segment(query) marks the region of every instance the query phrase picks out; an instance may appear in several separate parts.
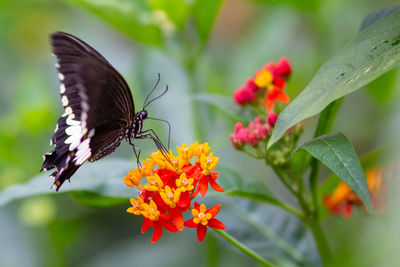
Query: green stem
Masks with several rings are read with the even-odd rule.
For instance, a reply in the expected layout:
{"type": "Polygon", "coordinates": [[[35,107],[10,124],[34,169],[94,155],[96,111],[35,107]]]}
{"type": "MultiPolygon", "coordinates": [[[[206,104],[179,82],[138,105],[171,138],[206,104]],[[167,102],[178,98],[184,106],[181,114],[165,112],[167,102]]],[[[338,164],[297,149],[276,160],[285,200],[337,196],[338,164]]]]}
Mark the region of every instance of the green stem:
{"type": "Polygon", "coordinates": [[[316,242],[316,244],[324,266],[329,266],[333,265],[333,262],[334,258],[326,238],[324,234],[319,221],[317,217],[311,216],[313,217],[310,217],[307,223],[311,230],[313,235],[316,242]]]}
{"type": "Polygon", "coordinates": [[[257,253],[249,248],[233,237],[224,231],[217,229],[212,228],[214,231],[233,245],[246,254],[264,266],[271,267],[276,266],[272,264],[262,257],[257,253]]]}
{"type": "Polygon", "coordinates": [[[310,190],[313,202],[314,210],[315,215],[318,216],[319,205],[318,202],[318,175],[320,167],[320,163],[317,159],[313,158],[312,158],[310,163],[311,169],[309,177],[310,185],[310,190]]]}

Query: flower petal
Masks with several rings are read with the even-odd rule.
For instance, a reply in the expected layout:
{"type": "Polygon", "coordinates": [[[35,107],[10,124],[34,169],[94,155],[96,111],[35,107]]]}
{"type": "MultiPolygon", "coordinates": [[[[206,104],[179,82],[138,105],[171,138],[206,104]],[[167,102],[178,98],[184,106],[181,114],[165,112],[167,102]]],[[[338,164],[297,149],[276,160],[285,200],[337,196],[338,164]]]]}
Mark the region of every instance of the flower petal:
{"type": "Polygon", "coordinates": [[[199,225],[195,223],[194,223],[193,219],[191,219],[189,220],[184,222],[184,226],[191,228],[195,228],[199,225]]]}
{"type": "Polygon", "coordinates": [[[205,212],[207,213],[209,213],[213,216],[211,217],[215,217],[218,213],[221,207],[221,204],[218,204],[210,208],[205,212]]]}
{"type": "Polygon", "coordinates": [[[208,226],[212,228],[223,230],[227,229],[226,228],[226,226],[220,221],[214,218],[213,218],[208,221],[208,226]]]}
{"type": "Polygon", "coordinates": [[[154,226],[154,225],[153,221],[150,220],[144,217],[143,216],[143,220],[141,232],[144,233],[149,229],[147,228],[154,226]]]}
{"type": "Polygon", "coordinates": [[[197,234],[199,243],[200,242],[202,242],[207,232],[207,227],[203,225],[199,224],[197,228],[197,234]]]}
{"type": "Polygon", "coordinates": [[[153,244],[161,237],[162,233],[162,228],[160,226],[156,225],[154,228],[154,230],[152,238],[152,242],[153,244]]]}
{"type": "Polygon", "coordinates": [[[283,103],[288,103],[290,102],[290,98],[289,97],[285,92],[281,91],[277,92],[276,93],[276,100],[283,103]]]}
{"type": "Polygon", "coordinates": [[[209,179],[208,179],[210,183],[210,186],[216,191],[221,192],[225,192],[225,190],[216,183],[215,179],[212,178],[210,174],[210,176],[209,179]]]}
{"type": "Polygon", "coordinates": [[[201,196],[204,197],[206,195],[208,188],[208,180],[206,176],[204,176],[200,179],[199,183],[200,191],[201,196]]]}
{"type": "Polygon", "coordinates": [[[184,227],[184,219],[182,213],[177,209],[173,209],[172,211],[171,209],[172,217],[173,221],[175,225],[178,229],[178,230],[182,231],[184,227]]]}

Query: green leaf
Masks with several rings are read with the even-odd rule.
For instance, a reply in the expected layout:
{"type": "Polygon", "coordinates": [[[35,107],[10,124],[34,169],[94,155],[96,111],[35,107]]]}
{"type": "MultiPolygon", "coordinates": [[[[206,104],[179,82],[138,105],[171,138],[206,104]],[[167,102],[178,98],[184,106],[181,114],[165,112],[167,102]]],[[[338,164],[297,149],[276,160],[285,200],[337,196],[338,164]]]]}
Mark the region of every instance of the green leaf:
{"type": "Polygon", "coordinates": [[[188,4],[188,1],[184,0],[151,0],[150,2],[153,10],[161,10],[165,12],[168,16],[168,17],[174,24],[176,26],[180,29],[182,29],[183,28],[185,24],[190,11],[190,8],[188,4]]]}
{"type": "Polygon", "coordinates": [[[133,162],[126,160],[106,159],[95,163],[83,165],[73,176],[70,183],[65,182],[58,193],[51,189],[52,181],[48,174],[43,174],[35,177],[26,183],[8,187],[4,191],[0,193],[0,207],[11,201],[32,196],[46,194],[59,194],[74,191],[81,191],[92,192],[104,196],[123,198],[129,198],[136,195],[136,191],[126,186],[121,178],[126,175],[135,165],[133,162]]]}
{"type": "Polygon", "coordinates": [[[366,16],[364,18],[361,24],[359,31],[360,32],[364,30],[378,21],[390,15],[395,12],[400,10],[400,6],[389,6],[391,7],[386,7],[372,12],[366,16]]]}
{"type": "Polygon", "coordinates": [[[149,5],[147,1],[137,0],[115,0],[103,1],[81,0],[68,0],[72,3],[77,6],[93,13],[120,31],[126,34],[130,37],[136,40],[147,44],[156,45],[161,45],[163,42],[163,36],[162,31],[163,21],[158,20],[156,15],[149,5]]]}
{"type": "Polygon", "coordinates": [[[323,65],[306,88],[300,94],[280,115],[277,122],[273,133],[268,144],[268,148],[281,138],[285,131],[299,122],[321,112],[329,103],[358,89],[393,68],[400,64],[400,10],[374,23],[359,34],[342,49],[338,54],[323,65]]]}
{"type": "Polygon", "coordinates": [[[216,17],[222,2],[221,0],[196,0],[192,6],[192,10],[194,19],[200,39],[204,42],[206,42],[210,33],[216,17]]]}
{"type": "Polygon", "coordinates": [[[192,100],[197,101],[203,102],[213,106],[219,109],[224,113],[236,121],[244,121],[244,117],[241,114],[241,108],[236,105],[233,105],[233,101],[232,97],[230,97],[218,94],[198,93],[200,94],[196,94],[192,95],[192,100]]]}
{"type": "Polygon", "coordinates": [[[341,133],[332,134],[326,135],[313,139],[303,145],[298,149],[304,149],[314,157],[320,161],[336,174],[357,194],[369,211],[372,210],[370,194],[363,169],[361,167],[356,154],[352,146],[346,137],[341,133]]]}

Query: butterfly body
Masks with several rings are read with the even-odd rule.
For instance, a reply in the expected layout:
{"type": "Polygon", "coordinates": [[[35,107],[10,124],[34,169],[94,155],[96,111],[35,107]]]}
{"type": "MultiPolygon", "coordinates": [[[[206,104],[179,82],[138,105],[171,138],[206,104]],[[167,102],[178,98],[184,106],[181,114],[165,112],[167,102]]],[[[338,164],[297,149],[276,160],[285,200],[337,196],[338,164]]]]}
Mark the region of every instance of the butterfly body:
{"type": "Polygon", "coordinates": [[[72,35],[60,31],[51,35],[51,42],[54,54],[58,61],[56,65],[59,73],[61,99],[65,112],[58,120],[56,129],[49,144],[56,146],[53,150],[45,154],[42,170],[58,169],[51,174],[54,180],[54,185],[57,191],[65,180],[70,178],[86,160],[93,162],[113,153],[125,138],[133,147],[137,157],[133,139],[152,139],[159,149],[166,150],[153,130],[143,130],[143,121],[148,117],[144,106],[142,110],[136,113],[131,92],[126,82],[122,77],[101,54],[83,41],[72,35]]]}

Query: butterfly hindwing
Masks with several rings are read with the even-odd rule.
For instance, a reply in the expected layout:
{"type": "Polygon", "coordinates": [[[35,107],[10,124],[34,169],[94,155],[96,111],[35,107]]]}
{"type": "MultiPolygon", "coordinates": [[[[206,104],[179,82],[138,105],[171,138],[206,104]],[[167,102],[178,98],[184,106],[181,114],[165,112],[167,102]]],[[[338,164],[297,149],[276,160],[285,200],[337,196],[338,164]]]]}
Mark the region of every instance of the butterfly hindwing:
{"type": "Polygon", "coordinates": [[[134,105],[130,89],[120,74],[94,49],[74,36],[59,32],[51,36],[53,52],[58,61],[57,65],[60,81],[60,93],[65,112],[58,120],[56,131],[51,140],[51,144],[55,145],[54,150],[44,155],[43,171],[53,168],[58,168],[52,175],[54,179],[54,184],[57,190],[65,180],[70,178],[81,165],[87,160],[94,161],[108,155],[116,149],[126,134],[126,128],[132,123],[134,114],[134,105]]]}

